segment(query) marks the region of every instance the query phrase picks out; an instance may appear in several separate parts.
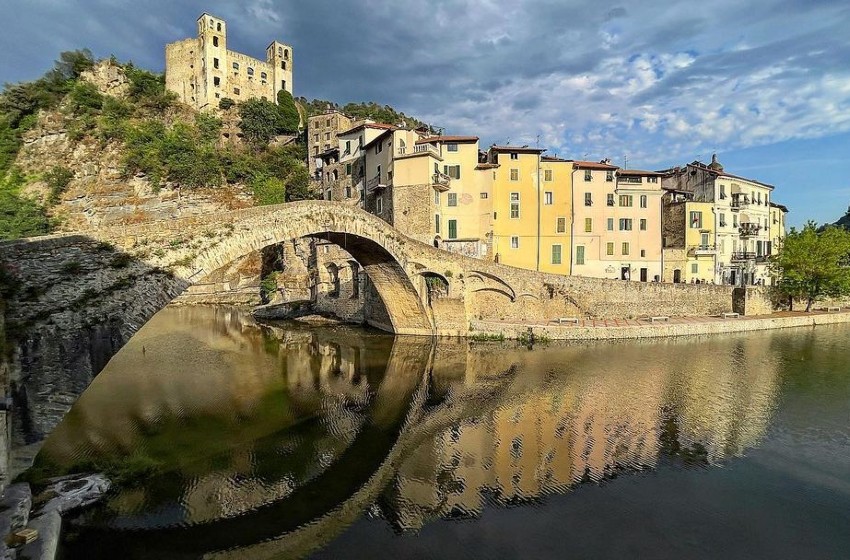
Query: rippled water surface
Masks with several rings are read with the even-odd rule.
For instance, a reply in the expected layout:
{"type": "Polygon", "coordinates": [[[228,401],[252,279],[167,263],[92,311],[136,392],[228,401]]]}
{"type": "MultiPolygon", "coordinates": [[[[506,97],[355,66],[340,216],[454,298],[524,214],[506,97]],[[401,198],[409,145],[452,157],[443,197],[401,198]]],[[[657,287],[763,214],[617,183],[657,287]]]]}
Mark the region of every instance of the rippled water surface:
{"type": "Polygon", "coordinates": [[[533,350],[510,343],[480,343],[391,336],[356,328],[309,328],[292,324],[259,325],[243,312],[225,308],[167,308],[146,325],[100,374],[45,445],[34,467],[44,475],[83,470],[105,470],[119,481],[116,491],[98,506],[66,522],[64,559],[340,558],[850,558],[850,326],[635,343],[536,346],[533,350]]]}

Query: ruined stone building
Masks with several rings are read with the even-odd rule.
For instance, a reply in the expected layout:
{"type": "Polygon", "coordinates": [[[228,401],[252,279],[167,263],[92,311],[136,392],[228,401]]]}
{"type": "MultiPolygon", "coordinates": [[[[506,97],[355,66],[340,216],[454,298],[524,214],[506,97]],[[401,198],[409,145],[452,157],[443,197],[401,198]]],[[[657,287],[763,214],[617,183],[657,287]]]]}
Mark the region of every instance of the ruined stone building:
{"type": "Polygon", "coordinates": [[[226,22],[222,19],[204,13],[197,20],[198,37],[188,38],[166,45],[166,88],[177,94],[181,101],[199,110],[218,107],[221,99],[228,98],[238,102],[253,98],[266,99],[276,102],[279,91],[286,90],[291,94],[293,90],[293,47],[274,40],[266,49],[266,60],[262,61],[227,49],[226,22]]]}

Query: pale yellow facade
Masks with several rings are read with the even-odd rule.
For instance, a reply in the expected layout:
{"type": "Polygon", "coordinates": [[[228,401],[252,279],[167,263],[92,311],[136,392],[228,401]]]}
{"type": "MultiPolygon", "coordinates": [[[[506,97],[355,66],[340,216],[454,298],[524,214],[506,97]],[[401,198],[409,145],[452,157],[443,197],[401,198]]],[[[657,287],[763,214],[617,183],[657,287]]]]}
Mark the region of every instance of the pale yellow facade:
{"type": "Polygon", "coordinates": [[[715,227],[715,209],[713,203],[695,202],[686,202],[685,207],[685,245],[687,258],[683,272],[683,281],[687,283],[715,283],[718,259],[717,242],[715,227]]]}

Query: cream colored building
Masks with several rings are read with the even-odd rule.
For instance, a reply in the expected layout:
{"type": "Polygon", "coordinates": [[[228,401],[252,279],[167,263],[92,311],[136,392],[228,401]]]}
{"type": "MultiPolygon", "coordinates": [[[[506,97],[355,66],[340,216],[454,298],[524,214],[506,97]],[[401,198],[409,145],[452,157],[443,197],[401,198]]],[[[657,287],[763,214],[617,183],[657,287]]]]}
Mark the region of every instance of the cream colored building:
{"type": "Polygon", "coordinates": [[[276,102],[278,91],[285,90],[291,94],[293,90],[293,58],[292,47],[274,40],[266,49],[266,60],[264,61],[227,49],[226,23],[223,19],[204,13],[197,20],[198,37],[185,39],[166,45],[165,52],[166,61],[165,68],[166,88],[178,95],[181,101],[199,110],[217,109],[222,98],[228,98],[238,102],[252,98],[265,99],[276,102]]]}
{"type": "MultiPolygon", "coordinates": [[[[710,250],[716,252],[715,269],[712,276],[713,283],[737,285],[770,284],[772,279],[768,265],[768,258],[774,251],[771,229],[771,199],[774,186],[725,172],[723,167],[714,155],[709,165],[696,161],[685,166],[665,171],[662,181],[664,189],[694,202],[710,204],[711,214],[703,216],[703,229],[714,231],[715,240],[710,250]],[[709,227],[707,220],[713,220],[713,226],[709,227]]],[[[690,228],[690,223],[686,222],[680,226],[690,228]]],[[[665,239],[665,248],[670,246],[665,239]]]]}

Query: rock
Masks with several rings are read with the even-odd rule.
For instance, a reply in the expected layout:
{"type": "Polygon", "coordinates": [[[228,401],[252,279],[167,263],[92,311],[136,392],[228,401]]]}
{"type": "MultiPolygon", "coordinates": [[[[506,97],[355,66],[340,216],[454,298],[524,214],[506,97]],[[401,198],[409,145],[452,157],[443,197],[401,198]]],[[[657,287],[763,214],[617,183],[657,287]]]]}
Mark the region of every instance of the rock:
{"type": "Polygon", "coordinates": [[[80,477],[76,476],[51,479],[51,484],[41,496],[48,496],[48,500],[39,512],[43,514],[54,511],[64,514],[74,509],[87,506],[99,500],[111,487],[110,481],[101,473],[80,477]]]}
{"type": "Polygon", "coordinates": [[[34,541],[22,547],[19,552],[18,560],[52,560],[56,558],[61,532],[62,519],[60,513],[54,510],[46,513],[32,520],[29,527],[38,531],[38,538],[34,541]]]}
{"type": "Polygon", "coordinates": [[[10,558],[5,542],[8,535],[27,526],[32,502],[31,490],[27,483],[17,483],[8,487],[0,500],[0,559],[10,558]]]}

